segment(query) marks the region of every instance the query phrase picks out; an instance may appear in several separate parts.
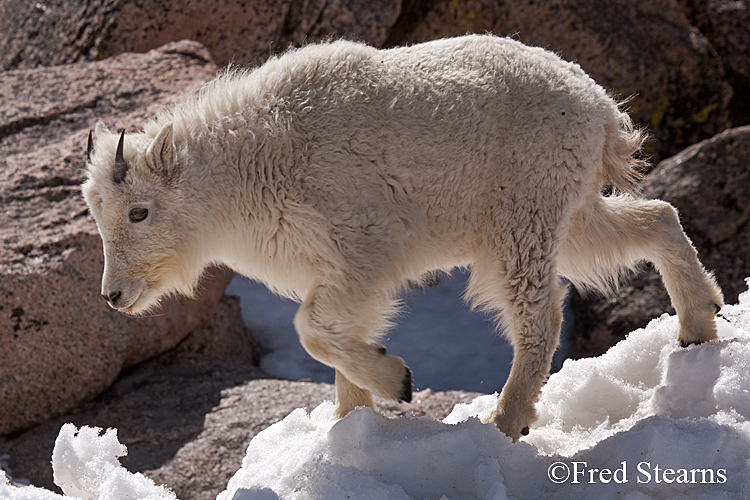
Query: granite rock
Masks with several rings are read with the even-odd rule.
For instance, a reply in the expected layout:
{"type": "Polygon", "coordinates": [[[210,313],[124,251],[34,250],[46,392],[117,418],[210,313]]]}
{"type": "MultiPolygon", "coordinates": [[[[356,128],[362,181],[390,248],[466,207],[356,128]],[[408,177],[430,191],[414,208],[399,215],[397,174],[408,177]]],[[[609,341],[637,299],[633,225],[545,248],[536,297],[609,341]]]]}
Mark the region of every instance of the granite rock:
{"type": "Polygon", "coordinates": [[[63,0],[50,0],[40,3],[17,0],[0,0],[0,67],[7,68],[46,66],[88,60],[97,60],[127,52],[146,52],[172,41],[187,39],[198,41],[208,47],[215,61],[220,64],[256,65],[266,60],[269,56],[286,48],[333,36],[359,40],[381,47],[400,10],[400,0],[284,0],[278,1],[204,0],[93,0],[85,2],[67,2],[63,0]]]}
{"type": "Polygon", "coordinates": [[[721,59],[728,81],[734,90],[734,94],[728,106],[730,122],[734,126],[750,124],[750,28],[750,0],[677,0],[688,18],[706,37],[721,59]]]}
{"type": "Polygon", "coordinates": [[[204,47],[194,42],[176,42],[145,54],[127,54],[101,62],[42,68],[13,70],[0,73],[0,202],[3,208],[0,218],[0,404],[0,434],[17,431],[69,410],[102,391],[114,381],[121,369],[154,356],[174,347],[192,330],[212,317],[215,307],[233,273],[223,268],[208,271],[196,301],[184,298],[165,300],[161,311],[148,317],[131,318],[109,308],[99,294],[103,260],[101,239],[82,198],[79,187],[84,177],[84,159],[87,132],[101,118],[112,128],[132,128],[179,95],[197,88],[217,71],[204,47]]]}

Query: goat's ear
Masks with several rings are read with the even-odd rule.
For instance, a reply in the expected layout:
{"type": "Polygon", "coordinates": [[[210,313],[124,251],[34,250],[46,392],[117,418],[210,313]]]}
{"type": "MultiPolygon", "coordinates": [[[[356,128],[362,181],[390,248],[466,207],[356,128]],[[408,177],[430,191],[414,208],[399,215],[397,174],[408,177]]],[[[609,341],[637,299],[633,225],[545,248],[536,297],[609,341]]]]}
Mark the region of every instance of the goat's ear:
{"type": "Polygon", "coordinates": [[[146,160],[148,164],[153,170],[167,181],[171,180],[177,175],[176,166],[176,161],[175,146],[173,140],[173,133],[172,124],[168,123],[162,127],[148,148],[146,154],[146,160]]]}
{"type": "Polygon", "coordinates": [[[100,120],[98,120],[95,125],[95,132],[98,140],[102,135],[109,134],[111,133],[104,123],[100,120]]]}

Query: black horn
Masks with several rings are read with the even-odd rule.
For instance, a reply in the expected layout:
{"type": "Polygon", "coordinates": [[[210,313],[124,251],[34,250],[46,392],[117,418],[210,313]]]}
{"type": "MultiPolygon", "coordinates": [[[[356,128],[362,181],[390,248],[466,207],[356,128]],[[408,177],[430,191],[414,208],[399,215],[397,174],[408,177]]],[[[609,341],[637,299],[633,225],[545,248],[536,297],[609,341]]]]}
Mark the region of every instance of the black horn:
{"type": "Polygon", "coordinates": [[[123,152],[124,138],[125,130],[123,129],[120,136],[116,152],[114,168],[114,183],[120,183],[124,181],[127,171],[127,166],[124,160],[123,156],[123,152]]]}
{"type": "Polygon", "coordinates": [[[90,157],[93,150],[93,141],[92,132],[90,129],[88,136],[88,142],[87,147],[86,158],[87,162],[90,162],[90,157]]]}

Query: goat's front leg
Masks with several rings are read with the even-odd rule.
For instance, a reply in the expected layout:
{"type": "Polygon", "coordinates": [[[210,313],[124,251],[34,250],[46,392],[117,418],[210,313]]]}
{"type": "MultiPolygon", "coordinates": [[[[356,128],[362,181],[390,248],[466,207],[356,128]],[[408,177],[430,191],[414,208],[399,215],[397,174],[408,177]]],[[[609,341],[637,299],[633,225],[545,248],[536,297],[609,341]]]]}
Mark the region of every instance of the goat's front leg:
{"type": "Polygon", "coordinates": [[[410,402],[412,392],[411,375],[402,358],[387,355],[384,348],[369,343],[382,331],[393,308],[393,300],[385,293],[346,290],[328,286],[319,286],[308,295],[295,316],[294,323],[303,346],[313,358],[336,369],[336,416],[341,417],[358,406],[373,406],[371,394],[382,398],[410,402]]]}

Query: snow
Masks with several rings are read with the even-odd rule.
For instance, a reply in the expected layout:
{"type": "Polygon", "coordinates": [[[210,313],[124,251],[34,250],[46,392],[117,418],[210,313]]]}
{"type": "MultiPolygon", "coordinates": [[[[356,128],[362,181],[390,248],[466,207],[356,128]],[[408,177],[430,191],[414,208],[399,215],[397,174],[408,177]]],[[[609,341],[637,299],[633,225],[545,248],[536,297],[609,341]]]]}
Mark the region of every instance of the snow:
{"type": "Polygon", "coordinates": [[[127,448],[118,441],[116,429],[109,429],[103,432],[101,428],[84,426],[79,430],[71,423],[63,425],[56,440],[52,456],[52,462],[54,481],[64,492],[64,496],[36,487],[10,487],[4,474],[0,474],[0,500],[58,500],[63,499],[100,500],[176,500],[174,493],[164,486],[157,485],[150,479],[139,473],[131,473],[120,465],[118,458],[127,455],[127,448]]]}
{"type": "Polygon", "coordinates": [[[176,500],[175,495],[164,486],[156,486],[153,481],[139,473],[133,474],[122,468],[117,458],[127,455],[127,448],[118,442],[116,429],[108,429],[102,433],[102,429],[84,426],[78,431],[73,424],[65,424],[61,429],[53,450],[52,458],[54,481],[67,495],[80,498],[84,500],[113,499],[176,500]]]}
{"type": "MultiPolygon", "coordinates": [[[[537,407],[539,418],[528,435],[515,444],[490,425],[482,425],[478,418],[488,414],[498,396],[484,395],[467,404],[459,404],[443,422],[422,418],[388,419],[368,409],[358,409],[339,421],[332,420],[333,403],[325,402],[309,413],[300,408],[256,436],[251,442],[239,470],[216,500],[339,499],[430,499],[441,500],[484,499],[490,500],[547,498],[556,500],[622,498],[628,500],[667,499],[743,499],[750,489],[750,343],[750,291],[741,295],[738,304],[725,306],[717,323],[720,339],[684,349],[676,343],[677,317],[664,315],[629,336],[600,357],[565,361],[560,371],[552,375],[541,393],[537,407]]],[[[141,475],[128,472],[116,462],[127,450],[117,442],[116,431],[84,427],[78,431],[70,423],[62,427],[52,456],[55,479],[65,496],[34,487],[15,488],[0,478],[0,498],[11,500],[47,500],[77,497],[86,500],[123,500],[127,499],[174,500],[174,494],[141,475]]]]}

